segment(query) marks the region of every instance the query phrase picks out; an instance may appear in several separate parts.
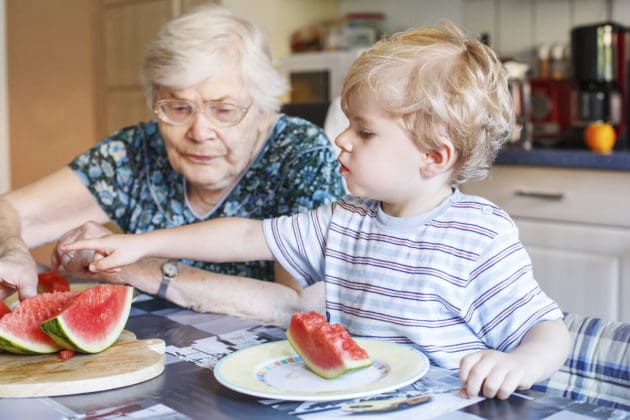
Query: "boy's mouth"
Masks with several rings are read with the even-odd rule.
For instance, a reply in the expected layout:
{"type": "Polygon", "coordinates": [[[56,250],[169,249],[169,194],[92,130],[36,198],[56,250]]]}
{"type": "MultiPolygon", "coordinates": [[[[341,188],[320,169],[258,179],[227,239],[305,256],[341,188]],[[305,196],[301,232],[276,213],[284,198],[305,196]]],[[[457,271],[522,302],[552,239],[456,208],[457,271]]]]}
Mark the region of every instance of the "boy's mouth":
{"type": "Polygon", "coordinates": [[[339,173],[342,175],[349,174],[350,172],[348,168],[340,161],[338,161],[339,163],[339,173]]]}

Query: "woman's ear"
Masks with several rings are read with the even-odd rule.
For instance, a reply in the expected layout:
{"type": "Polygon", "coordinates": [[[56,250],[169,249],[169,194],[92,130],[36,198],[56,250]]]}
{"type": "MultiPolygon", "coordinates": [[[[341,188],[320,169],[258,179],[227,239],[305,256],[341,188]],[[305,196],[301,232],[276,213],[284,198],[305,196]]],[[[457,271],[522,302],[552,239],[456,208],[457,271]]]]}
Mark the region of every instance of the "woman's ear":
{"type": "Polygon", "coordinates": [[[443,138],[441,146],[430,151],[424,152],[421,169],[422,176],[427,177],[432,177],[449,171],[455,162],[455,150],[453,145],[448,138],[443,138]]]}

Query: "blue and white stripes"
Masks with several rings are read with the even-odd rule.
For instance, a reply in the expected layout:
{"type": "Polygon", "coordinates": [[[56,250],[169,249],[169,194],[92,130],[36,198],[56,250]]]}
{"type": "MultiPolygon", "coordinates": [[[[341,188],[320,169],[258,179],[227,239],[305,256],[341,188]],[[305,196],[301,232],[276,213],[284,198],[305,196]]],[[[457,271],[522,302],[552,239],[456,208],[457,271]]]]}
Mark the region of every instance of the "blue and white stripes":
{"type": "Polygon", "coordinates": [[[347,196],[335,203],[302,215],[265,220],[264,225],[266,239],[276,258],[304,287],[318,281],[326,281],[326,306],[331,322],[341,322],[353,336],[375,338],[414,345],[424,352],[438,365],[450,368],[458,368],[459,360],[468,352],[488,348],[508,350],[516,345],[531,326],[542,320],[562,318],[562,314],[555,304],[541,291],[533,277],[530,259],[519,240],[517,228],[507,214],[495,205],[479,197],[467,196],[456,190],[450,198],[428,213],[410,218],[396,218],[383,213],[378,202],[347,196]]]}
{"type": "Polygon", "coordinates": [[[603,406],[630,411],[630,324],[616,321],[609,321],[597,318],[568,313],[565,318],[565,322],[571,334],[573,341],[572,351],[560,370],[548,379],[535,385],[533,389],[555,395],[559,395],[573,399],[603,406]]]}

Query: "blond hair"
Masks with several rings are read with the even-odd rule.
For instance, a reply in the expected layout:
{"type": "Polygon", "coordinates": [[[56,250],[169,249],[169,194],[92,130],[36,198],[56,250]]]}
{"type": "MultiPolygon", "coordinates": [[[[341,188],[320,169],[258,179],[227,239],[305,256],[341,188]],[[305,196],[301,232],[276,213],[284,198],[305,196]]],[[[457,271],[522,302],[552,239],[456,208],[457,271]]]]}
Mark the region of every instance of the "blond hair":
{"type": "Polygon", "coordinates": [[[149,45],[145,57],[141,78],[149,107],[153,107],[156,90],[160,86],[176,89],[186,88],[210,78],[219,72],[225,65],[233,63],[235,58],[244,82],[253,100],[264,113],[278,111],[280,107],[279,97],[285,94],[288,88],[287,80],[273,67],[270,49],[264,34],[253,22],[236,16],[226,9],[215,5],[199,7],[167,23],[149,45]]]}
{"type": "Polygon", "coordinates": [[[506,71],[491,49],[473,38],[465,36],[453,23],[447,22],[440,27],[412,29],[381,40],[361,55],[353,64],[344,82],[342,93],[342,108],[347,111],[349,97],[362,88],[368,88],[372,90],[383,109],[395,118],[400,118],[402,125],[422,150],[434,150],[443,144],[442,138],[448,138],[454,146],[456,158],[451,181],[454,186],[471,180],[485,178],[500,148],[510,137],[513,125],[513,104],[509,91],[506,71]]]}

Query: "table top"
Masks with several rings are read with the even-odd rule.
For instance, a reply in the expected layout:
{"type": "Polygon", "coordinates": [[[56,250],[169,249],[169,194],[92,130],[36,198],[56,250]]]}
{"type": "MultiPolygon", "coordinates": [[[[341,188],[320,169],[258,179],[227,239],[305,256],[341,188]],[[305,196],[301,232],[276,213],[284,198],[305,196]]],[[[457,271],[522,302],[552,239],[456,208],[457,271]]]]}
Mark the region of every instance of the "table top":
{"type": "Polygon", "coordinates": [[[28,418],[65,419],[141,417],[153,418],[162,416],[171,419],[232,419],[236,418],[291,419],[340,418],[350,414],[344,410],[351,404],[377,400],[407,399],[411,402],[385,412],[361,414],[360,419],[405,419],[412,418],[471,419],[475,418],[502,419],[518,418],[562,420],[580,418],[603,418],[630,419],[630,412],[599,407],[530,391],[515,394],[505,401],[479,398],[468,400],[457,396],[460,385],[456,372],[432,366],[426,375],[416,382],[399,390],[379,395],[343,401],[314,402],[263,400],[233,391],[218,383],[211,370],[221,358],[238,350],[258,344],[285,339],[284,330],[252,320],[218,314],[193,312],[152,296],[141,294],[135,299],[126,329],[133,331],[140,338],[160,338],[166,341],[165,370],[160,376],[142,383],[112,390],[51,398],[12,398],[0,399],[0,412],[3,418],[28,418]],[[423,401],[416,396],[430,395],[427,401],[416,404],[412,401],[423,401]]]}

